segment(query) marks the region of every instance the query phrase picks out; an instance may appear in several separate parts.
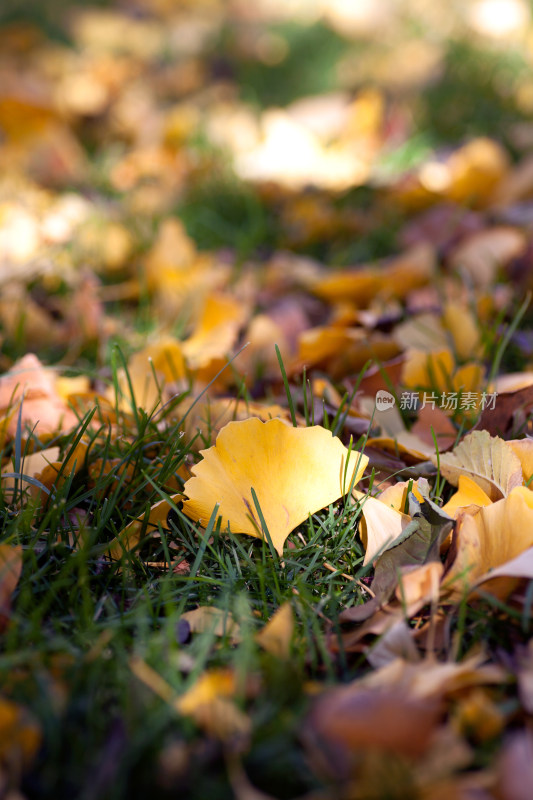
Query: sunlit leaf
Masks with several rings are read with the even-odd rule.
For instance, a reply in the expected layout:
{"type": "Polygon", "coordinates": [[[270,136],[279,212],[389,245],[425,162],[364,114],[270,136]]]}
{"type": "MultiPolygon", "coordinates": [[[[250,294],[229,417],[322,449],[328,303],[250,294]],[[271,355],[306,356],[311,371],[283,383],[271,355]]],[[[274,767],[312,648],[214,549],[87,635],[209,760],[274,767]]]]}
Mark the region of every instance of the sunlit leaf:
{"type": "Polygon", "coordinates": [[[496,500],[507,495],[515,487],[522,485],[522,468],[518,458],[504,440],[497,437],[491,437],[487,431],[474,431],[465,437],[451,452],[432,457],[433,463],[438,464],[442,475],[453,485],[458,485],[460,475],[467,475],[488,495],[491,500],[496,500]]]}
{"type": "Polygon", "coordinates": [[[350,452],[327,430],[319,426],[308,428],[293,428],[281,420],[273,419],[264,423],[257,419],[251,419],[241,422],[230,422],[219,433],[215,446],[202,452],[203,459],[193,470],[194,476],[185,485],[184,491],[189,499],[184,503],[183,512],[205,526],[217,504],[222,522],[222,529],[262,538],[266,536],[252,494],[254,489],[270,537],[278,553],[282,554],[284,543],[289,533],[312,514],[343,496],[361,477],[368,461],[367,457],[355,451],[350,452]]]}

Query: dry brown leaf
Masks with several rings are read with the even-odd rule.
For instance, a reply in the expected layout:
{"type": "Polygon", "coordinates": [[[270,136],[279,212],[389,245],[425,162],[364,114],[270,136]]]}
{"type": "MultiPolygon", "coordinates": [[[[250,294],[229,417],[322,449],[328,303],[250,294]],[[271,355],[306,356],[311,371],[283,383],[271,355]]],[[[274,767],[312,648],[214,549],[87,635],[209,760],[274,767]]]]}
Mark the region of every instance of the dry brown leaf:
{"type": "Polygon", "coordinates": [[[379,750],[412,758],[422,757],[429,747],[440,717],[440,707],[438,701],[428,697],[421,699],[411,696],[397,686],[375,689],[362,686],[358,680],[348,685],[327,690],[315,702],[305,728],[315,738],[318,746],[330,751],[338,749],[345,758],[365,750],[379,750]]]}
{"type": "Polygon", "coordinates": [[[483,410],[478,422],[479,428],[487,431],[493,436],[504,436],[521,427],[527,419],[533,407],[533,387],[528,376],[528,384],[518,389],[510,391],[500,391],[493,409],[491,405],[483,410]]]}

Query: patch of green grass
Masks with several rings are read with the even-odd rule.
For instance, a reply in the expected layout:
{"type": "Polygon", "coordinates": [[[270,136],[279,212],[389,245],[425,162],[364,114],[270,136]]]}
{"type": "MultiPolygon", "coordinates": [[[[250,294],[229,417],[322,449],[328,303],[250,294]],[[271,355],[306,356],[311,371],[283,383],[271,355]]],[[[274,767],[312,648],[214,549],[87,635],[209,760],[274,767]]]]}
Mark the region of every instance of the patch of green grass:
{"type": "Polygon", "coordinates": [[[519,79],[527,73],[528,67],[517,53],[511,49],[497,50],[482,49],[465,40],[450,40],[448,44],[442,77],[428,85],[417,104],[417,128],[441,146],[451,146],[474,136],[490,136],[504,142],[512,149],[512,143],[508,137],[510,123],[519,119],[520,115],[516,105],[515,94],[519,79]]]}
{"type": "Polygon", "coordinates": [[[231,176],[211,177],[192,188],[178,208],[177,213],[184,224],[188,232],[201,250],[228,248],[236,254],[238,261],[260,252],[268,253],[276,240],[277,228],[273,213],[262,202],[253,189],[231,176]]]}
{"type": "Polygon", "coordinates": [[[262,107],[275,106],[285,106],[302,97],[319,94],[334,90],[338,87],[337,62],[355,47],[321,22],[309,25],[292,22],[273,26],[268,29],[268,34],[281,40],[286,48],[286,55],[277,63],[268,65],[255,58],[235,57],[235,49],[231,34],[228,30],[222,40],[222,51],[240,87],[241,95],[244,100],[262,107]]]}
{"type": "MultiPolygon", "coordinates": [[[[49,496],[31,497],[29,484],[21,477],[16,495],[0,495],[1,542],[23,546],[24,563],[10,622],[0,653],[0,676],[5,694],[30,709],[42,729],[43,743],[33,767],[26,776],[22,788],[31,798],[104,797],[170,797],[177,791],[191,798],[232,797],[223,750],[214,740],[206,739],[189,719],[179,716],[167,702],[141,683],[129,666],[133,655],[148,663],[180,696],[208,666],[228,666],[244,677],[260,676],[263,687],[246,706],[254,727],[246,764],[261,789],[289,798],[316,788],[316,780],[306,768],[299,733],[309,700],[304,691],[305,680],[348,676],[343,660],[332,656],[325,643],[325,620],[335,620],[340,606],[353,603],[360,589],[341,574],[360,575],[363,551],[357,536],[358,505],[339,503],[315,515],[290,536],[294,549],[286,549],[283,560],[272,554],[267,542],[249,537],[227,535],[212,523],[203,531],[175,506],[158,530],[142,529],[138,544],[113,561],[107,547],[126,525],[173,491],[167,486],[191,451],[178,423],[173,426],[163,413],[150,418],[139,408],[133,416],[121,416],[113,434],[105,425],[93,427],[84,419],[76,431],[57,440],[64,458],[83,434],[89,443],[82,469],[52,490],[49,496]],[[281,661],[262,651],[252,635],[288,600],[293,606],[298,630],[289,662],[281,661]],[[183,637],[180,614],[199,605],[215,606],[233,614],[244,634],[239,645],[210,631],[183,637]],[[189,573],[175,573],[169,565],[187,560],[189,573]]],[[[32,440],[21,428],[11,450],[21,474],[32,440]]]]}

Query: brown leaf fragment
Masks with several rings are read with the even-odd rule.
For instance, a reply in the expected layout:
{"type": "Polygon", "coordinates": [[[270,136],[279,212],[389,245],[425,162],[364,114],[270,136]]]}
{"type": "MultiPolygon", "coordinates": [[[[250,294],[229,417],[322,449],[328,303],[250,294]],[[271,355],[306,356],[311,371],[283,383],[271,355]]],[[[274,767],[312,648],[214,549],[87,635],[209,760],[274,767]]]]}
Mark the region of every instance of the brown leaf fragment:
{"type": "Polygon", "coordinates": [[[497,768],[498,772],[496,794],[497,800],[530,800],[533,783],[533,736],[529,730],[522,730],[509,736],[500,755],[497,768]]]}
{"type": "Polygon", "coordinates": [[[494,408],[490,407],[485,408],[480,416],[478,423],[478,429],[487,431],[490,435],[504,437],[518,427],[527,417],[533,407],[533,384],[515,391],[499,393],[494,408]]]}
{"type": "Polygon", "coordinates": [[[306,726],[319,745],[333,754],[336,761],[339,757],[348,764],[360,751],[380,751],[412,758],[420,758],[428,749],[440,716],[440,704],[436,698],[410,698],[399,686],[388,689],[367,689],[356,682],[324,692],[315,702],[306,726]]]}

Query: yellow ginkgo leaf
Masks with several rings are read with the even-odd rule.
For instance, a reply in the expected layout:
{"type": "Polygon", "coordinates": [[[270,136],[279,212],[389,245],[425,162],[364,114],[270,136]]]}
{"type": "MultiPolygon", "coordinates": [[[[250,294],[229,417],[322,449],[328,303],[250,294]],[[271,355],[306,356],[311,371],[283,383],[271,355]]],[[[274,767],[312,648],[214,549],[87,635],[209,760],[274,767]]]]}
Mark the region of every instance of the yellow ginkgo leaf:
{"type": "Polygon", "coordinates": [[[452,452],[432,457],[433,463],[439,465],[441,473],[452,485],[457,485],[461,475],[467,475],[484,491],[493,502],[505,496],[515,487],[522,485],[522,467],[519,459],[503,439],[491,436],[486,430],[474,431],[467,436],[454,448],[452,452]]]}
{"type": "Polygon", "coordinates": [[[443,310],[443,321],[453,340],[454,349],[456,354],[459,359],[464,360],[471,358],[480,358],[483,351],[479,326],[476,322],[474,316],[468,307],[455,304],[450,302],[446,304],[443,310]]]}
{"type": "MultiPolygon", "coordinates": [[[[475,514],[465,513],[459,517],[457,529],[456,557],[449,571],[444,578],[444,591],[454,599],[459,599],[464,591],[483,580],[489,579],[495,569],[514,559],[529,548],[533,547],[533,493],[525,487],[520,486],[513,489],[508,496],[481,509],[475,514]]],[[[498,595],[508,593],[510,586],[499,586],[498,595]]]]}
{"type": "Polygon", "coordinates": [[[532,489],[531,481],[533,477],[533,440],[528,438],[519,440],[507,440],[507,444],[518,458],[521,464],[523,479],[526,484],[532,489]]]}
{"type": "Polygon", "coordinates": [[[174,702],[174,707],[180,714],[190,717],[211,736],[222,740],[226,740],[249,735],[251,728],[250,718],[244,714],[233,701],[237,693],[237,680],[232,670],[220,668],[208,670],[201,674],[191,688],[174,702]]]}
{"type": "Polygon", "coordinates": [[[379,499],[368,496],[364,501],[362,505],[363,520],[361,526],[361,535],[366,547],[365,558],[363,563],[364,567],[392,546],[412,519],[407,515],[387,505],[379,499]]]}
{"type": "Polygon", "coordinates": [[[443,507],[443,511],[451,516],[456,517],[459,510],[471,505],[483,507],[491,504],[491,499],[481,487],[471,478],[467,474],[459,475],[458,482],[458,490],[443,507]]]}
{"type": "Polygon", "coordinates": [[[291,644],[294,631],[294,614],[290,602],[285,602],[275,613],[261,631],[255,637],[256,642],[265,650],[276,657],[283,659],[287,659],[290,655],[291,644]]]}
{"type": "Polygon", "coordinates": [[[202,311],[196,323],[191,336],[183,342],[183,352],[190,369],[195,371],[209,366],[213,360],[223,359],[233,348],[237,338],[239,330],[247,316],[247,307],[237,299],[229,295],[218,292],[207,295],[202,311]]]}
{"type": "Polygon", "coordinates": [[[439,389],[444,389],[448,390],[454,370],[454,361],[451,351],[447,349],[437,350],[429,352],[414,348],[407,351],[402,373],[402,382],[406,387],[411,388],[434,386],[439,389]]]}
{"type": "Polygon", "coordinates": [[[181,342],[176,338],[169,336],[162,336],[156,341],[148,345],[129,359],[128,368],[128,375],[124,371],[120,375],[119,382],[122,393],[127,402],[124,406],[129,407],[131,400],[130,393],[132,388],[136,406],[152,411],[160,401],[163,387],[169,383],[182,381],[186,376],[187,372],[181,342]]]}
{"type": "Polygon", "coordinates": [[[242,533],[261,538],[265,536],[260,517],[262,515],[275,548],[282,555],[284,543],[289,533],[312,514],[339,499],[360,479],[369,459],[357,451],[350,452],[331,432],[320,426],[293,428],[278,418],[263,422],[256,418],[231,422],[220,431],[215,446],[201,452],[204,459],[192,469],[195,476],[186,482],[184,491],[188,498],[183,507],[184,513],[205,526],[217,504],[223,530],[228,529],[233,533],[242,533]],[[252,490],[256,495],[261,512],[257,509],[252,490]]]}

